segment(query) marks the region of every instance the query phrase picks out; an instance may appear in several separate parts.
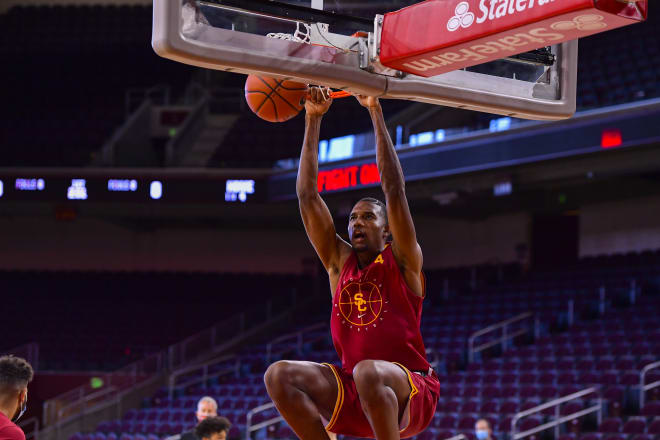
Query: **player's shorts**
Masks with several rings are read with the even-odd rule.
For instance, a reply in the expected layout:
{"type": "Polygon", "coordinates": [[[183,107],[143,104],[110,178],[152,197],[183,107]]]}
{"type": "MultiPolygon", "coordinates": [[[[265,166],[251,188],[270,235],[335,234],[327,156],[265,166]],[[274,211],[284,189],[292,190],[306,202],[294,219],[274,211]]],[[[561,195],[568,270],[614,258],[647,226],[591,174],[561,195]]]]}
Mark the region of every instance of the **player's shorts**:
{"type": "MultiPolygon", "coordinates": [[[[395,363],[406,372],[411,387],[411,391],[406,408],[399,423],[400,429],[400,437],[405,438],[415,436],[421,432],[429,425],[433,418],[439,396],[440,386],[437,376],[431,368],[428,373],[412,372],[400,364],[395,363]]],[[[372,428],[363,411],[353,377],[340,368],[330,364],[322,364],[328,366],[332,369],[338,384],[338,394],[332,418],[327,423],[325,427],[327,431],[352,437],[375,438],[372,428]]]]}

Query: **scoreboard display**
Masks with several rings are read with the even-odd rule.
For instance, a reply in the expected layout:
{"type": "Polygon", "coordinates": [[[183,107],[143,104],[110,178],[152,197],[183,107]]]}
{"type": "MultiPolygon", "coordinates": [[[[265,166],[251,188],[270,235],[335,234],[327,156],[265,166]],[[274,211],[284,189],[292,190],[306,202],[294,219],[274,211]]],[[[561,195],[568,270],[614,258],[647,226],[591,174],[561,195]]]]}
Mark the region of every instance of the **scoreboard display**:
{"type": "Polygon", "coordinates": [[[56,202],[69,201],[84,203],[88,202],[137,202],[160,203],[247,203],[255,201],[265,201],[265,182],[261,180],[247,179],[156,177],[152,178],[123,178],[71,176],[67,177],[27,176],[0,176],[0,201],[52,201],[56,202]]]}

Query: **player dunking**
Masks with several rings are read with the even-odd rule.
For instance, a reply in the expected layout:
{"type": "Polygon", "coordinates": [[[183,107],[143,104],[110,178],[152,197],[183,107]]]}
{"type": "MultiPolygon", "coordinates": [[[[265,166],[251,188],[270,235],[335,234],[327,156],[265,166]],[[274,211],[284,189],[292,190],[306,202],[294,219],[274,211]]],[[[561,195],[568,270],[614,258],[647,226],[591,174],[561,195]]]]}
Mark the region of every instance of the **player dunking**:
{"type": "Polygon", "coordinates": [[[265,376],[267,390],[282,416],[302,440],[328,440],[328,432],[352,436],[391,440],[413,436],[424,430],[432,420],[439,393],[439,383],[425,356],[425,350],[420,331],[421,312],[425,286],[422,271],[422,252],[418,243],[405,192],[404,177],[377,98],[358,96],[358,100],[370,113],[376,136],[377,163],[386,204],[374,199],[361,199],[352,209],[348,225],[349,244],[337,235],[330,212],[317,191],[319,134],[322,117],[332,104],[320,88],[312,88],[306,104],[306,126],[297,182],[297,192],[301,214],[309,238],[329,275],[332,299],[331,331],[334,345],[342,363],[341,369],[331,365],[308,362],[281,361],[269,366],[265,376]]]}

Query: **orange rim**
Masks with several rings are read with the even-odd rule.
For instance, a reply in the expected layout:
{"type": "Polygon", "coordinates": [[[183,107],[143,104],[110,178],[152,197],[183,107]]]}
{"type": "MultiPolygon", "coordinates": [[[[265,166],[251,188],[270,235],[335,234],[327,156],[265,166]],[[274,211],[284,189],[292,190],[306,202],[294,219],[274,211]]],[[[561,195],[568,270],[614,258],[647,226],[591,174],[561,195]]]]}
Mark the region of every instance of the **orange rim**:
{"type": "MultiPolygon", "coordinates": [[[[340,90],[338,91],[331,91],[330,93],[330,97],[334,99],[350,97],[352,94],[346,91],[340,90]]],[[[306,99],[310,97],[309,93],[306,97],[306,99]]]]}
{"type": "Polygon", "coordinates": [[[334,91],[330,93],[330,95],[333,99],[349,97],[350,96],[352,96],[351,93],[341,90],[339,91],[334,91]]]}

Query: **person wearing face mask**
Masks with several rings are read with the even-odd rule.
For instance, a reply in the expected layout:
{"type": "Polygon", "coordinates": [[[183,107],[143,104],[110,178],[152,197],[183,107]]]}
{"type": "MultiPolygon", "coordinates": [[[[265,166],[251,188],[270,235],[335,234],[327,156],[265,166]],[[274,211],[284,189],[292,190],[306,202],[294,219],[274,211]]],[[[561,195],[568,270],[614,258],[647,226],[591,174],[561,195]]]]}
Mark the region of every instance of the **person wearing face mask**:
{"type": "Polygon", "coordinates": [[[489,422],[485,419],[479,419],[475,425],[475,432],[477,440],[494,440],[492,436],[492,430],[489,422]]]}
{"type": "Polygon", "coordinates": [[[27,407],[27,389],[28,383],[33,379],[33,370],[30,364],[24,359],[10,355],[0,357],[0,440],[25,440],[25,433],[15,424],[25,412],[27,407]]]}

